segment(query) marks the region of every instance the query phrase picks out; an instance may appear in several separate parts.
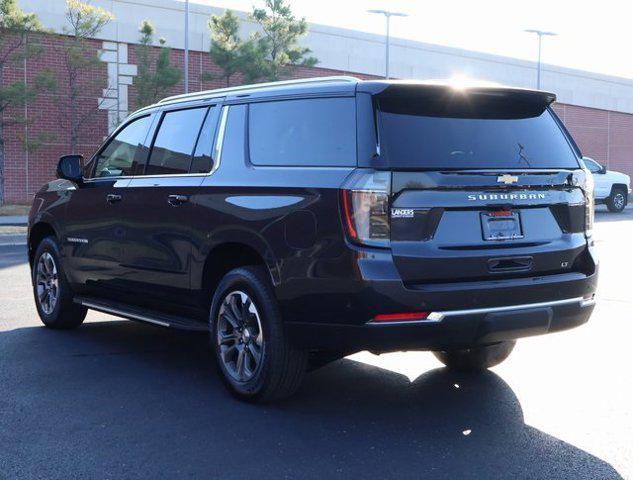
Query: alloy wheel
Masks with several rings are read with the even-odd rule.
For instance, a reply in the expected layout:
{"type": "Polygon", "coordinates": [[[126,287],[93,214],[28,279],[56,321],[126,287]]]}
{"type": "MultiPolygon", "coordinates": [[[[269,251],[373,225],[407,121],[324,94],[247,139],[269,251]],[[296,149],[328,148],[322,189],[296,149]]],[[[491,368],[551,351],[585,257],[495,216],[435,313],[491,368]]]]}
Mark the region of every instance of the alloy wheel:
{"type": "Polygon", "coordinates": [[[621,193],[616,193],[613,198],[613,204],[615,208],[619,210],[624,208],[625,204],[625,198],[623,194],[621,193]]]}
{"type": "Polygon", "coordinates": [[[36,269],[36,287],[38,302],[42,310],[46,315],[50,315],[53,311],[58,300],[59,294],[59,283],[57,267],[54,259],[49,252],[45,252],[39,257],[36,269]]]}
{"type": "Polygon", "coordinates": [[[226,294],[222,302],[218,313],[216,338],[219,349],[220,359],[226,371],[234,381],[246,382],[253,378],[262,362],[263,352],[263,334],[259,312],[252,298],[244,292],[236,290],[226,294]]]}

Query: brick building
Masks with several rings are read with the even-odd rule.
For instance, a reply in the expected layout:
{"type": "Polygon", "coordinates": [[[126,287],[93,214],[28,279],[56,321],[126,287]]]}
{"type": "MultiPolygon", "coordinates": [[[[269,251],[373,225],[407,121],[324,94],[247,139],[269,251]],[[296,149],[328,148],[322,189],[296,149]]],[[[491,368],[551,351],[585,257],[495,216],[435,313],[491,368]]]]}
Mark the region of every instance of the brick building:
{"type": "MultiPolygon", "coordinates": [[[[135,109],[136,88],[134,81],[136,70],[138,28],[143,19],[149,19],[172,48],[172,64],[183,69],[184,61],[182,32],[183,4],[175,0],[94,0],[90,3],[111,10],[116,17],[90,45],[99,54],[103,65],[90,71],[80,104],[83,120],[79,138],[78,152],[90,156],[112,128],[135,109]]],[[[46,34],[33,39],[42,45],[42,55],[5,69],[3,81],[10,82],[22,79],[30,82],[44,69],[60,72],[58,88],[54,93],[41,95],[35,104],[11,113],[29,118],[28,124],[10,127],[6,132],[4,180],[6,203],[28,203],[43,183],[53,178],[58,156],[69,152],[67,87],[64,83],[63,66],[59,51],[64,38],[58,34],[46,34]],[[37,144],[38,149],[27,151],[24,147],[25,140],[37,144]]],[[[557,93],[559,101],[554,107],[585,153],[613,169],[633,174],[633,80],[545,65],[542,74],[542,88],[557,93]]],[[[393,38],[391,53],[391,72],[394,77],[423,79],[451,77],[457,73],[471,77],[522,87],[533,87],[536,65],[531,62],[393,38]]],[[[341,74],[350,74],[364,78],[381,77],[384,66],[384,38],[378,35],[312,24],[304,42],[320,61],[317,68],[296,68],[291,75],[296,78],[341,74]]],[[[189,85],[191,91],[220,87],[222,82],[201,82],[201,73],[218,72],[209,57],[209,32],[206,25],[210,15],[223,13],[217,8],[193,4],[190,8],[190,26],[189,85]]],[[[59,33],[65,22],[65,0],[20,0],[20,6],[26,11],[37,13],[45,26],[59,33]]],[[[244,16],[244,37],[254,28],[244,16]]],[[[182,93],[183,84],[174,86],[173,93],[182,93]]]]}

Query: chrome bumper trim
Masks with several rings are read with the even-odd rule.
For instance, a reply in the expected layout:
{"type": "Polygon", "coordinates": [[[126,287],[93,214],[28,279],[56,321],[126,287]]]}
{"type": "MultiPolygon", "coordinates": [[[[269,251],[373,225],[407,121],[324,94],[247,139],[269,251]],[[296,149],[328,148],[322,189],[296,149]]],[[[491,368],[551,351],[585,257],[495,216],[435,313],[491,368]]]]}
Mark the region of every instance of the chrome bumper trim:
{"type": "Polygon", "coordinates": [[[390,322],[374,322],[370,321],[365,325],[372,326],[379,326],[384,327],[402,325],[410,325],[441,322],[446,318],[468,315],[472,315],[514,311],[534,308],[551,307],[573,304],[579,304],[580,308],[584,308],[595,305],[595,298],[574,297],[576,298],[544,302],[506,306],[470,309],[443,311],[435,311],[430,313],[426,318],[417,320],[390,322]]]}
{"type": "Polygon", "coordinates": [[[429,315],[439,319],[440,321],[447,317],[451,317],[467,315],[486,314],[490,313],[505,312],[535,308],[550,307],[572,304],[580,304],[581,309],[595,304],[594,298],[588,299],[581,297],[575,297],[575,298],[553,301],[506,306],[483,308],[433,312],[429,315]]]}

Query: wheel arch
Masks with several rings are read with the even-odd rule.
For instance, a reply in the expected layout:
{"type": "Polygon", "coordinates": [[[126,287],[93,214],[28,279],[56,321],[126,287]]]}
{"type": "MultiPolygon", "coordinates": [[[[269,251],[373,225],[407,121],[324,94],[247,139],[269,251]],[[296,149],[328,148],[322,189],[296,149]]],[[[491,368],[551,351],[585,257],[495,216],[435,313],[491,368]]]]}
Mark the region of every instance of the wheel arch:
{"type": "Polygon", "coordinates": [[[28,239],[28,252],[29,264],[33,265],[33,257],[38,246],[43,239],[49,236],[52,236],[59,240],[58,234],[50,222],[43,221],[39,221],[32,226],[29,230],[28,239]]]}
{"type": "Polygon", "coordinates": [[[263,267],[269,274],[272,282],[275,284],[275,276],[271,267],[270,262],[266,260],[266,253],[251,244],[238,241],[226,241],[211,248],[206,256],[201,272],[200,287],[203,292],[208,292],[213,291],[225,274],[236,268],[251,265],[255,265],[263,267]]]}
{"type": "Polygon", "coordinates": [[[628,198],[628,187],[626,184],[618,183],[614,183],[611,188],[611,195],[613,194],[615,190],[624,190],[624,191],[628,198]]]}

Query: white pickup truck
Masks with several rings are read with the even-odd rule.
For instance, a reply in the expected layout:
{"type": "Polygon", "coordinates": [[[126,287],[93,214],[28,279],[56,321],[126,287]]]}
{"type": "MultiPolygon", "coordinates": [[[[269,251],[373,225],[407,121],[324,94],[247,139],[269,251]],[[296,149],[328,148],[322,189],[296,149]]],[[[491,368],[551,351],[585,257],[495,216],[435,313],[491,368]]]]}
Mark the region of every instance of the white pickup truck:
{"type": "Polygon", "coordinates": [[[624,173],[609,170],[605,167],[589,157],[583,157],[583,160],[588,170],[593,174],[594,182],[594,193],[596,204],[606,204],[610,211],[618,213],[623,211],[628,202],[628,197],[631,192],[630,177],[624,173]]]}

